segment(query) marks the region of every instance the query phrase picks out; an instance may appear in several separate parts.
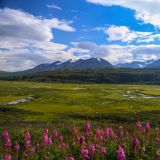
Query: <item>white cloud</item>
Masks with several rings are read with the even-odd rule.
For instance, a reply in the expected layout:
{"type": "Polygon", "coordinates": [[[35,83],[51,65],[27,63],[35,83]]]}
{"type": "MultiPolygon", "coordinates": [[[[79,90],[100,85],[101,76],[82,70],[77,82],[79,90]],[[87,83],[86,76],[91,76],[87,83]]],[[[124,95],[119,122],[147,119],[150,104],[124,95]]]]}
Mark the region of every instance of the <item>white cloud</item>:
{"type": "Polygon", "coordinates": [[[159,40],[160,38],[160,34],[155,34],[151,32],[142,32],[130,30],[128,27],[124,26],[116,26],[112,25],[112,26],[103,29],[104,33],[108,35],[108,36],[107,40],[110,41],[114,41],[129,42],[127,43],[134,42],[152,42],[156,40],[159,40]]]}
{"type": "Polygon", "coordinates": [[[71,50],[70,48],[70,52],[74,52],[71,54],[76,54],[78,58],[82,58],[82,57],[86,58],[93,57],[100,57],[105,59],[114,64],[121,63],[130,62],[135,60],[140,61],[144,61],[152,59],[159,59],[160,57],[160,45],[142,45],[138,46],[132,45],[125,46],[117,45],[98,45],[94,43],[88,42],[83,42],[79,43],[73,43],[75,47],[71,50]]]}
{"type": "Polygon", "coordinates": [[[13,38],[24,40],[47,41],[51,41],[49,40],[53,39],[52,29],[56,28],[57,29],[69,32],[74,32],[75,30],[74,28],[70,26],[67,22],[63,21],[60,20],[56,18],[48,19],[37,17],[34,16],[28,13],[18,10],[11,9],[7,8],[3,9],[0,9],[0,33],[1,39],[8,39],[13,38]]]}
{"type": "Polygon", "coordinates": [[[59,6],[54,4],[48,4],[47,6],[48,8],[52,8],[60,10],[61,10],[63,9],[59,6]]]}
{"type": "Polygon", "coordinates": [[[87,0],[85,1],[89,2],[105,6],[112,6],[114,5],[128,8],[136,11],[135,17],[139,20],[141,20],[145,23],[149,23],[157,27],[160,27],[160,17],[159,19],[160,11],[160,1],[158,0],[87,0]]]}
{"type": "Polygon", "coordinates": [[[114,64],[121,63],[129,62],[137,60],[138,61],[144,61],[152,59],[159,59],[160,57],[160,45],[150,45],[152,44],[145,45],[141,45],[137,46],[133,45],[124,46],[118,45],[98,45],[92,42],[74,42],[72,43],[73,47],[68,47],[67,45],[59,44],[51,42],[38,42],[30,44],[13,42],[11,43],[13,44],[7,43],[6,44],[1,42],[0,46],[7,47],[4,45],[8,44],[8,49],[0,49],[0,65],[1,69],[0,70],[12,71],[23,70],[28,69],[42,63],[50,63],[57,60],[61,60],[62,61],[70,59],[88,58],[93,57],[100,57],[105,59],[114,64]]]}
{"type": "Polygon", "coordinates": [[[75,31],[75,29],[70,26],[70,22],[58,20],[57,18],[47,19],[40,17],[36,17],[28,13],[18,10],[6,8],[4,9],[0,9],[0,66],[0,70],[4,70],[13,71],[22,70],[30,68],[41,63],[51,62],[57,60],[62,60],[70,58],[74,56],[67,52],[67,46],[63,44],[58,44],[51,41],[53,38],[53,34],[52,29],[56,28],[57,29],[69,32],[75,31]]]}
{"type": "Polygon", "coordinates": [[[46,42],[22,43],[18,41],[13,42],[9,41],[5,43],[4,44],[1,40],[0,42],[0,47],[1,45],[0,52],[0,70],[9,71],[16,71],[28,69],[33,67],[39,64],[44,63],[52,62],[58,60],[64,61],[65,60],[70,59],[75,57],[73,54],[67,51],[68,50],[68,46],[63,44],[59,44],[51,42],[46,42]]]}
{"type": "MultiPolygon", "coordinates": [[[[69,47],[66,45],[52,42],[53,36],[52,29],[56,28],[64,31],[71,32],[75,31],[75,29],[69,25],[72,23],[66,21],[62,21],[56,18],[47,19],[40,17],[36,17],[28,13],[18,10],[6,8],[4,9],[0,9],[0,70],[13,71],[23,70],[28,69],[42,63],[46,63],[51,62],[58,60],[62,60],[63,61],[69,59],[85,58],[94,57],[99,57],[104,58],[112,63],[126,62],[134,60],[139,60],[156,59],[160,58],[160,45],[142,45],[138,46],[130,45],[126,46],[116,45],[98,45],[94,43],[88,42],[78,43],[72,43],[73,47],[69,47]]],[[[129,31],[130,36],[129,41],[136,40],[135,35],[139,34],[137,32],[128,30],[123,28],[123,34],[129,31]]],[[[150,35],[147,31],[146,36],[153,36],[155,35],[150,35]]],[[[115,36],[115,32],[112,32],[112,36],[115,36]]],[[[121,36],[121,42],[125,37],[121,36]]],[[[115,29],[116,26],[110,26],[115,29]]],[[[116,37],[112,37],[112,39],[116,39],[116,37]]],[[[110,37],[111,39],[111,32],[110,37]]]]}

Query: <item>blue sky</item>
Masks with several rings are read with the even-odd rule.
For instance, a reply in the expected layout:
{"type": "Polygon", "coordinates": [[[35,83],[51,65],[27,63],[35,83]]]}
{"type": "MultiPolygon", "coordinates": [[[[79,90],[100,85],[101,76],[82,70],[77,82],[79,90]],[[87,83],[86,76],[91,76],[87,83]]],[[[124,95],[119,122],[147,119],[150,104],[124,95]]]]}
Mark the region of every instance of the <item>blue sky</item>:
{"type": "Polygon", "coordinates": [[[64,61],[68,59],[74,59],[96,57],[100,57],[105,59],[114,64],[135,61],[145,61],[151,59],[160,59],[160,24],[159,15],[160,1],[156,0],[149,1],[147,0],[134,0],[130,1],[118,0],[58,0],[36,0],[32,1],[24,0],[0,0],[0,34],[1,38],[0,43],[0,70],[13,71],[24,70],[35,66],[41,63],[48,63],[57,60],[64,61]]]}

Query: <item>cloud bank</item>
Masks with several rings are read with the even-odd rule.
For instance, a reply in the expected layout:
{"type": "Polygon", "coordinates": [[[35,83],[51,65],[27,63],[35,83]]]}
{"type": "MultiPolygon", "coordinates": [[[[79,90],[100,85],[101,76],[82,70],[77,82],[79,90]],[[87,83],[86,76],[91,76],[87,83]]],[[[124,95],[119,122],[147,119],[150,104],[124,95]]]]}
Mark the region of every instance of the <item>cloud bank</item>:
{"type": "Polygon", "coordinates": [[[80,58],[99,57],[103,58],[114,64],[121,63],[123,63],[135,61],[145,61],[151,59],[159,59],[160,57],[160,46],[158,45],[150,45],[152,44],[146,45],[139,45],[141,46],[131,45],[124,46],[120,45],[98,45],[94,43],[88,42],[81,42],[79,43],[74,43],[74,51],[73,49],[74,54],[77,53],[76,55],[80,58]]]}
{"type": "Polygon", "coordinates": [[[30,14],[20,10],[6,8],[4,9],[0,9],[0,66],[0,70],[6,70],[10,71],[21,70],[27,69],[36,65],[40,63],[44,63],[55,59],[59,59],[70,58],[70,54],[69,54],[64,50],[68,47],[63,44],[57,44],[52,42],[54,36],[52,30],[57,29],[68,32],[74,32],[75,28],[71,27],[70,24],[65,21],[62,21],[56,18],[47,19],[40,17],[36,17],[30,14]]]}
{"type": "Polygon", "coordinates": [[[144,42],[146,43],[153,42],[156,40],[160,40],[160,34],[156,34],[152,32],[142,32],[130,30],[127,26],[118,26],[112,25],[112,26],[104,28],[96,28],[97,31],[101,30],[108,36],[107,40],[110,41],[118,41],[130,43],[133,42],[139,43],[144,42]]]}
{"type": "Polygon", "coordinates": [[[149,23],[156,27],[160,27],[160,17],[159,19],[160,12],[159,7],[160,9],[160,1],[158,0],[85,0],[88,2],[100,5],[107,6],[119,6],[131,9],[135,11],[135,18],[144,22],[145,23],[149,23]]]}
{"type": "MultiPolygon", "coordinates": [[[[50,63],[54,61],[59,60],[64,61],[70,59],[76,59],[83,58],[98,57],[103,58],[114,64],[133,61],[135,60],[144,61],[150,59],[160,59],[160,46],[155,44],[151,44],[141,45],[138,46],[129,44],[125,46],[119,45],[99,45],[95,43],[91,42],[72,42],[70,46],[64,44],[54,43],[54,29],[58,29],[67,32],[73,32],[77,30],[71,26],[71,23],[57,18],[48,19],[41,17],[36,17],[33,15],[20,10],[6,8],[4,9],[0,9],[0,70],[9,71],[16,71],[28,69],[42,63],[50,63]]],[[[160,36],[151,32],[145,32],[131,31],[128,27],[122,26],[111,26],[107,28],[103,28],[103,30],[108,37],[108,41],[120,41],[129,43],[138,39],[138,40],[151,42],[154,39],[160,36]]]]}

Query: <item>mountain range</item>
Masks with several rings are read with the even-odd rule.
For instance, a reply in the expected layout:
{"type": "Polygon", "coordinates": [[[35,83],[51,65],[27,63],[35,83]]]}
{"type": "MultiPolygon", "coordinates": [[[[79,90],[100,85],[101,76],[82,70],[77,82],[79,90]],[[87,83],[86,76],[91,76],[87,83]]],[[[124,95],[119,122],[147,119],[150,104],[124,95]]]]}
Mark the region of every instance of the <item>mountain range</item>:
{"type": "Polygon", "coordinates": [[[160,59],[159,59],[155,61],[154,61],[145,67],[150,68],[160,68],[160,59]]]}
{"type": "MultiPolygon", "coordinates": [[[[71,60],[71,59],[64,62],[58,61],[52,62],[54,63],[49,63],[41,64],[35,67],[24,71],[16,72],[14,73],[34,73],[38,72],[49,71],[59,69],[85,69],[92,68],[90,69],[99,68],[129,68],[133,69],[150,68],[160,68],[160,59],[158,60],[148,60],[144,62],[139,61],[135,61],[128,63],[123,63],[115,65],[113,65],[106,60],[105,59],[92,57],[92,58],[87,59],[83,59],[75,60],[76,61],[71,60]]],[[[6,72],[0,71],[1,74],[6,74],[11,72],[6,72]]]]}
{"type": "Polygon", "coordinates": [[[148,60],[143,62],[141,61],[134,61],[129,63],[125,63],[121,64],[113,65],[106,60],[105,59],[92,57],[93,58],[85,59],[80,59],[75,61],[71,60],[71,59],[64,62],[58,61],[56,61],[52,63],[45,64],[41,64],[31,69],[25,71],[25,72],[29,72],[33,73],[34,72],[49,71],[57,69],[78,69],[95,68],[133,68],[137,69],[144,68],[160,68],[160,59],[158,60],[148,60]]]}
{"type": "Polygon", "coordinates": [[[33,73],[34,72],[49,71],[57,69],[78,69],[95,68],[113,68],[113,65],[104,59],[100,58],[92,58],[94,57],[87,59],[80,59],[75,61],[71,60],[71,59],[64,62],[56,61],[52,63],[45,64],[41,64],[31,69],[24,71],[25,72],[29,72],[33,73]]]}
{"type": "MultiPolygon", "coordinates": [[[[129,63],[124,63],[115,65],[119,68],[141,68],[150,67],[148,66],[155,62],[154,60],[148,60],[143,62],[141,61],[133,61],[129,63]]],[[[160,65],[160,62],[159,63],[160,65]]]]}
{"type": "Polygon", "coordinates": [[[47,82],[51,82],[74,83],[126,83],[155,84],[160,84],[160,60],[142,62],[136,61],[129,63],[123,64],[113,65],[107,61],[101,58],[91,58],[87,59],[81,59],[74,61],[72,60],[68,60],[64,62],[56,61],[52,63],[41,64],[31,69],[23,71],[17,72],[6,72],[0,71],[0,80],[6,80],[13,81],[11,80],[22,81],[28,81],[47,82]]]}

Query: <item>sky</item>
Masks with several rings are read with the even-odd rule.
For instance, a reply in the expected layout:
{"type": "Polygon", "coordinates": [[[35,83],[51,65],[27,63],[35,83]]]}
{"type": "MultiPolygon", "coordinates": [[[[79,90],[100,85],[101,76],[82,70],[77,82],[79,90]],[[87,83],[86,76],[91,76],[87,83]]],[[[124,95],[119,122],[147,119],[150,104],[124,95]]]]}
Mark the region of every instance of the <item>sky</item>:
{"type": "Polygon", "coordinates": [[[71,59],[76,60],[82,58],[86,59],[92,57],[96,57],[103,58],[113,64],[123,63],[135,61],[144,61],[154,59],[160,59],[160,0],[0,0],[0,70],[7,71],[19,71],[31,68],[43,63],[50,63],[57,60],[64,61],[71,59]]]}

